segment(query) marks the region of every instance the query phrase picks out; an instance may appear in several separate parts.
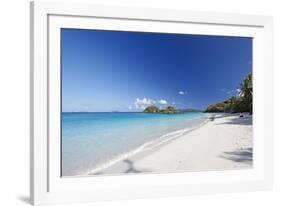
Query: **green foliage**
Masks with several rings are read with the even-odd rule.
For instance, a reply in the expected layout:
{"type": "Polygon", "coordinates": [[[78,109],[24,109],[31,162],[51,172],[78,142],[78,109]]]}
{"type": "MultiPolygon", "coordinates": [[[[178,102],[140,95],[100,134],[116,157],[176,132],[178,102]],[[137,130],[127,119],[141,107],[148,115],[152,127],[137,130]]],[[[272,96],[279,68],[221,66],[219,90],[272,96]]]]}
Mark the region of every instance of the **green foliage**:
{"type": "Polygon", "coordinates": [[[252,112],[252,94],[253,90],[252,85],[252,74],[249,74],[244,80],[242,84],[241,85],[241,90],[242,94],[241,101],[243,101],[243,106],[246,108],[242,108],[250,112],[251,114],[252,112]]]}
{"type": "Polygon", "coordinates": [[[233,113],[244,112],[250,112],[251,114],[250,106],[249,108],[249,103],[242,98],[241,98],[237,99],[237,100],[233,106],[232,111],[233,113]]]}
{"type": "Polygon", "coordinates": [[[164,110],[163,109],[162,113],[167,114],[173,114],[177,113],[177,111],[175,107],[169,106],[164,110]]]}
{"type": "Polygon", "coordinates": [[[252,74],[249,74],[244,80],[240,87],[241,93],[240,91],[239,97],[232,97],[229,99],[223,102],[212,105],[211,105],[207,108],[205,112],[227,112],[234,113],[243,112],[247,112],[252,113],[252,74]]]}
{"type": "Polygon", "coordinates": [[[177,113],[177,111],[175,107],[169,106],[165,109],[161,109],[161,110],[156,106],[149,106],[148,108],[147,106],[143,112],[148,113],[153,113],[168,114],[173,114],[177,113]]]}
{"type": "Polygon", "coordinates": [[[158,107],[154,106],[148,106],[150,107],[146,107],[144,111],[146,113],[159,113],[160,111],[160,109],[158,107]]]}

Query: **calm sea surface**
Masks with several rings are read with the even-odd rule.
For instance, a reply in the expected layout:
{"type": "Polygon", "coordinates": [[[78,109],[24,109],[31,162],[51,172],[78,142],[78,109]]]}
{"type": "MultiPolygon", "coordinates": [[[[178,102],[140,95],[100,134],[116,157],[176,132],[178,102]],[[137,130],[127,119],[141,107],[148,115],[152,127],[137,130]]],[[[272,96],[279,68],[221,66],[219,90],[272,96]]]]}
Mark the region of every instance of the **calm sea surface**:
{"type": "Polygon", "coordinates": [[[112,112],[113,113],[62,113],[62,176],[83,175],[97,172],[119,161],[142,151],[151,149],[171,140],[179,137],[204,123],[208,117],[208,114],[197,112],[192,112],[180,114],[156,114],[112,112]]]}

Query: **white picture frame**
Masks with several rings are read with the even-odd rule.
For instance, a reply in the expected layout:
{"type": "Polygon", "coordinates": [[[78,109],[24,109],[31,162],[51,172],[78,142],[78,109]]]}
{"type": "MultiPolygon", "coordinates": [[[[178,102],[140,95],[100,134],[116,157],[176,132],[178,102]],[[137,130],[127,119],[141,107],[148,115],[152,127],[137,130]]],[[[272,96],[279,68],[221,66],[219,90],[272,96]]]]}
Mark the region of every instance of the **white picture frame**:
{"type": "Polygon", "coordinates": [[[113,7],[78,3],[63,3],[44,1],[36,1],[31,3],[31,147],[31,178],[30,187],[31,201],[35,205],[54,203],[63,203],[156,197],[225,192],[239,192],[271,189],[273,180],[272,170],[273,128],[273,106],[272,26],[272,17],[264,16],[204,12],[198,12],[142,8],[113,7]],[[239,36],[248,36],[254,38],[253,60],[254,70],[254,135],[254,168],[250,170],[193,172],[179,173],[135,175],[68,178],[60,178],[60,139],[56,138],[60,130],[60,121],[57,116],[60,112],[60,49],[60,41],[59,30],[66,27],[71,28],[95,28],[112,30],[174,32],[183,33],[239,36]]]}

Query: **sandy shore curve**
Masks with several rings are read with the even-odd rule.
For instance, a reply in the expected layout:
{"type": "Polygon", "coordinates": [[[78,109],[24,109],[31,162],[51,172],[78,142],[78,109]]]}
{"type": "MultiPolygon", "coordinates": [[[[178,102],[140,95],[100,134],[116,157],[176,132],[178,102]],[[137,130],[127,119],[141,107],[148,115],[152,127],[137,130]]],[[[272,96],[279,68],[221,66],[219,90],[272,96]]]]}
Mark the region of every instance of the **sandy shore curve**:
{"type": "Polygon", "coordinates": [[[170,142],[152,150],[143,152],[119,162],[95,174],[114,174],[137,173],[145,173],[149,172],[156,173],[171,172],[190,171],[218,170],[252,168],[252,161],[253,145],[252,138],[252,116],[247,114],[240,118],[238,114],[215,114],[215,119],[209,121],[204,125],[170,142]]]}

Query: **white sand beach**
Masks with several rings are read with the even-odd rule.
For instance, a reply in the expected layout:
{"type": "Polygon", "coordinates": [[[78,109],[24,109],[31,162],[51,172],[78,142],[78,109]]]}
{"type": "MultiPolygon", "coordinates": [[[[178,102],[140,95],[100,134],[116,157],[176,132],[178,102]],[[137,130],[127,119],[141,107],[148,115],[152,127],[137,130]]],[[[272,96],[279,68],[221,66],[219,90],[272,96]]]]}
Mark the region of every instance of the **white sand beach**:
{"type": "Polygon", "coordinates": [[[142,152],[122,161],[119,162],[97,173],[98,174],[115,174],[130,173],[151,172],[156,173],[165,172],[188,171],[217,170],[235,169],[252,168],[252,116],[244,114],[244,117],[239,117],[239,114],[215,114],[215,119],[208,122],[202,126],[178,138],[158,147],[148,151],[142,152]]]}

